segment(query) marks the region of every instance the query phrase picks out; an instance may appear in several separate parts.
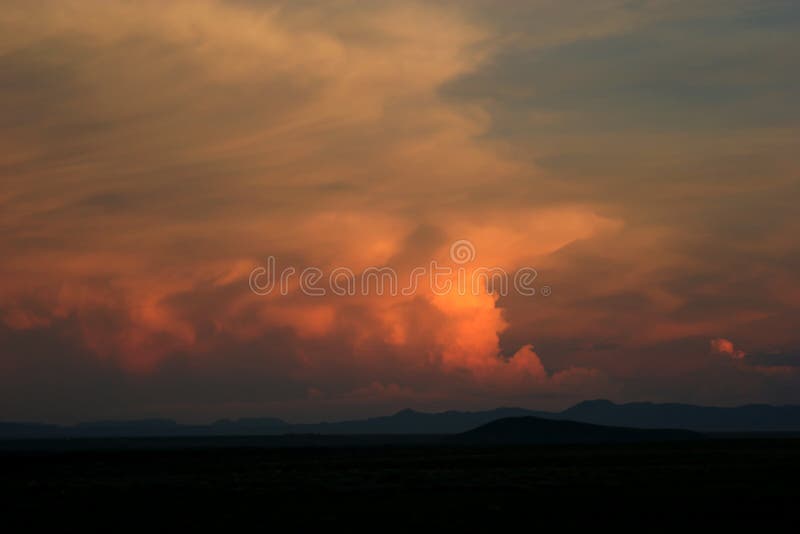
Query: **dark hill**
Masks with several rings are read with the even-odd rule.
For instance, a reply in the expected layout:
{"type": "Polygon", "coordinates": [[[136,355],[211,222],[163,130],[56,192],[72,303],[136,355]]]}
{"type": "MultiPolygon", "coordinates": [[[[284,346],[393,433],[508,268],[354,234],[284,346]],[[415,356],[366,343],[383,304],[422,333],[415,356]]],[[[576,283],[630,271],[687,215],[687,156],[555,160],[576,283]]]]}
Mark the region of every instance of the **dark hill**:
{"type": "Polygon", "coordinates": [[[466,431],[492,421],[504,418],[532,415],[539,416],[545,413],[516,408],[498,408],[493,410],[476,412],[449,411],[437,413],[428,413],[407,409],[388,416],[376,417],[360,420],[292,425],[291,433],[340,434],[452,434],[466,431]]]}
{"type": "Polygon", "coordinates": [[[701,440],[701,435],[690,431],[669,429],[646,429],[615,427],[570,421],[546,419],[528,416],[500,419],[477,428],[448,438],[452,443],[484,445],[529,444],[575,444],[598,443],[629,443],[701,440]]]}

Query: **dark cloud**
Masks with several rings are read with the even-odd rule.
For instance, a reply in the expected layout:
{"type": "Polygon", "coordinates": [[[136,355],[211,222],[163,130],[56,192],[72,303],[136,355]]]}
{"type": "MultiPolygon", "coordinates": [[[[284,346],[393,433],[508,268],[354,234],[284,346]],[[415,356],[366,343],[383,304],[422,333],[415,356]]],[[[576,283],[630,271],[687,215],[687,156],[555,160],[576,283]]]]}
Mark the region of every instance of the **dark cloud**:
{"type": "Polygon", "coordinates": [[[745,361],[754,366],[777,367],[796,367],[800,366],[800,351],[780,352],[772,352],[752,353],[746,354],[745,361]]]}

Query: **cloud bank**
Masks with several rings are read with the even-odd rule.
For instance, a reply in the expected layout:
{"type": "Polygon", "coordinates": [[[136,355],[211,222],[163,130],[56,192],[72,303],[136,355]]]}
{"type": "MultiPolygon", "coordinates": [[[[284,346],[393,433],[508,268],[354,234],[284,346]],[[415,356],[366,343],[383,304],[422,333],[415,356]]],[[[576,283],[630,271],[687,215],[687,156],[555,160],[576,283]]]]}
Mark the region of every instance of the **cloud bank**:
{"type": "Polygon", "coordinates": [[[195,418],[272,413],[300,417],[359,415],[408,406],[423,408],[482,407],[511,403],[555,408],[586,397],[714,402],[798,401],[795,371],[765,373],[736,363],[751,352],[799,347],[800,255],[796,242],[798,118],[794,98],[798,10],[790,4],[745,2],[597,2],[580,8],[557,2],[416,2],[389,0],[369,4],[313,2],[36,0],[7,2],[0,16],[0,393],[6,417],[54,419],[155,415],[195,418]],[[553,296],[437,295],[424,291],[405,297],[308,298],[295,290],[285,297],[252,295],[246,279],[269,254],[286,264],[330,268],[391,265],[405,276],[416,266],[447,257],[449,244],[467,238],[477,246],[476,266],[536,267],[553,296]]]}

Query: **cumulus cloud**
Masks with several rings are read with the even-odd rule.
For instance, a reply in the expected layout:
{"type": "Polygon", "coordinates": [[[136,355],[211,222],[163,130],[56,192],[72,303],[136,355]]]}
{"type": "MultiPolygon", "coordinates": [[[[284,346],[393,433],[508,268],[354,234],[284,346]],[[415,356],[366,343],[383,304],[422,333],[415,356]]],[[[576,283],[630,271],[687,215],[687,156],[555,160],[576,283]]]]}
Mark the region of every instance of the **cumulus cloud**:
{"type": "Polygon", "coordinates": [[[733,359],[740,360],[745,357],[746,353],[743,351],[736,349],[732,341],[724,338],[715,338],[710,341],[711,349],[713,353],[728,356],[733,359]]]}
{"type": "Polygon", "coordinates": [[[336,361],[343,373],[385,373],[385,354],[372,363],[376,351],[395,352],[404,365],[491,381],[504,365],[498,357],[498,335],[506,326],[492,296],[441,298],[424,292],[409,299],[306,299],[296,289],[284,299],[254,297],[247,289],[247,272],[269,253],[284,262],[325,267],[341,265],[357,270],[404,255],[407,269],[446,252],[449,238],[468,235],[477,244],[483,261],[511,268],[617,224],[579,202],[508,212],[511,189],[494,200],[479,194],[485,187],[535,174],[480,137],[490,122],[482,106],[448,102],[438,93],[443,85],[477,68],[491,53],[486,30],[455,8],[396,0],[361,9],[300,8],[291,3],[244,4],[217,0],[172,3],[89,1],[10,3],[0,16],[0,60],[14,82],[3,85],[7,113],[1,134],[14,141],[4,153],[3,247],[2,320],[11,329],[42,330],[70,322],[76,329],[73,342],[130,373],[151,374],[177,354],[191,354],[197,361],[227,351],[225,343],[254,343],[276,329],[289,329],[297,339],[291,353],[311,384],[336,361]],[[438,230],[440,241],[422,251],[412,242],[421,222],[438,230]],[[316,343],[328,343],[326,352],[310,348],[316,343]]]}

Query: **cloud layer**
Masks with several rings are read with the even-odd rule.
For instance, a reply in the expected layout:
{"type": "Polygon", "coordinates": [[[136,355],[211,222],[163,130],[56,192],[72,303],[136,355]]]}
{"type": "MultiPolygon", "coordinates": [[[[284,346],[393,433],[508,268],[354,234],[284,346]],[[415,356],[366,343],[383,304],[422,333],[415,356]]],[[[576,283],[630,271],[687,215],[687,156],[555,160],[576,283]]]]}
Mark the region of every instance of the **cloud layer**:
{"type": "Polygon", "coordinates": [[[798,140],[796,44],[800,10],[786,2],[597,2],[583,8],[554,2],[378,2],[183,1],[8,1],[0,16],[0,392],[5,418],[55,419],[155,415],[195,418],[272,413],[299,418],[375,413],[405,406],[425,408],[480,407],[511,403],[554,408],[587,397],[709,402],[798,401],[794,366],[747,363],[746,353],[795,352],[800,343],[800,250],[797,246],[798,140]],[[455,239],[470,239],[477,248],[476,266],[535,267],[554,293],[550,297],[437,295],[424,291],[405,297],[310,298],[298,292],[259,298],[248,289],[248,274],[270,254],[285,265],[352,268],[392,265],[405,277],[416,266],[445,258],[455,239]]]}

